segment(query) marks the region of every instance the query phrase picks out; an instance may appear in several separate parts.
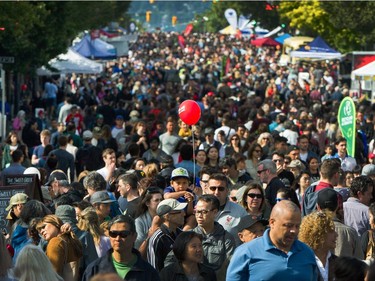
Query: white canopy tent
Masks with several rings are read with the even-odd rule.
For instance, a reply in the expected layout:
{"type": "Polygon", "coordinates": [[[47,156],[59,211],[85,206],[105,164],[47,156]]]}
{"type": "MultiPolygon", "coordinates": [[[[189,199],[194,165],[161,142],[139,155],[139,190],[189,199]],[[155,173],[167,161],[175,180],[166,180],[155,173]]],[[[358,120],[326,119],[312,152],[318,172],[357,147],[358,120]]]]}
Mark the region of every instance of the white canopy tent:
{"type": "Polygon", "coordinates": [[[316,59],[323,60],[336,59],[340,59],[342,56],[342,54],[338,52],[336,53],[315,52],[310,52],[296,51],[292,51],[291,53],[291,57],[301,58],[316,59]]]}
{"type": "MultiPolygon", "coordinates": [[[[55,58],[49,61],[49,66],[58,70],[57,74],[77,73],[88,74],[94,74],[99,73],[103,71],[103,65],[101,64],[86,58],[69,48],[67,54],[61,54],[55,58]]],[[[43,66],[37,70],[37,75],[41,76],[56,74],[43,66]]]]}
{"type": "Polygon", "coordinates": [[[352,78],[353,76],[355,80],[355,77],[373,76],[375,76],[375,61],[368,64],[363,66],[363,67],[357,69],[352,72],[352,78]]]}
{"type": "Polygon", "coordinates": [[[371,91],[371,97],[368,98],[370,98],[372,103],[374,103],[375,101],[375,82],[374,84],[375,76],[375,61],[372,62],[367,64],[362,67],[355,70],[351,72],[352,84],[352,89],[357,90],[361,89],[364,90],[371,91]]]}

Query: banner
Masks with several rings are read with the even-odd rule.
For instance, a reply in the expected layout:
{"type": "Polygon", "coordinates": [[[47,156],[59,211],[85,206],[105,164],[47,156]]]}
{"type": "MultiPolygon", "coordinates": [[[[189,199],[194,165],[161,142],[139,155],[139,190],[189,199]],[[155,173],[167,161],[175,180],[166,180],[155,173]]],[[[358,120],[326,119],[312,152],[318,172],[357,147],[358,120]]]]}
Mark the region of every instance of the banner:
{"type": "Polygon", "coordinates": [[[339,125],[342,135],[347,141],[347,152],[349,156],[354,157],[355,151],[356,126],[356,112],[355,105],[351,97],[345,97],[340,104],[338,115],[338,121],[339,125]]]}
{"type": "Polygon", "coordinates": [[[233,29],[233,30],[237,30],[237,14],[235,10],[230,8],[231,9],[227,9],[224,14],[228,22],[233,29]]]}
{"type": "Polygon", "coordinates": [[[184,33],[185,36],[188,36],[191,32],[193,29],[193,24],[189,23],[186,27],[184,33]]]}
{"type": "Polygon", "coordinates": [[[178,35],[178,43],[182,50],[183,49],[185,48],[185,40],[183,36],[182,35],[178,35]]]}

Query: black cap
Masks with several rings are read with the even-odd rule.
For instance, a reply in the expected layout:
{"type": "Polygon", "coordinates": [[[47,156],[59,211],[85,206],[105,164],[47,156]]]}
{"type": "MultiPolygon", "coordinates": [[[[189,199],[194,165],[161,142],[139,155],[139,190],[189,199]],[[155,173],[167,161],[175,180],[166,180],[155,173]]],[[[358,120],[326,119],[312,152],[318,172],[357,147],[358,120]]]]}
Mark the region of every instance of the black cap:
{"type": "Polygon", "coordinates": [[[44,185],[49,186],[56,180],[59,180],[57,181],[63,180],[67,181],[68,179],[65,173],[61,172],[53,172],[49,177],[49,178],[46,184],[44,185]]]}
{"type": "Polygon", "coordinates": [[[331,211],[335,211],[337,209],[338,205],[338,194],[334,189],[330,188],[325,188],[319,191],[318,190],[317,203],[322,210],[327,209],[331,211]]]}
{"type": "Polygon", "coordinates": [[[240,221],[237,227],[238,232],[240,232],[245,229],[249,228],[253,225],[258,222],[262,223],[265,227],[266,226],[268,225],[268,221],[264,219],[258,219],[257,217],[249,215],[247,215],[242,217],[241,217],[240,221]]]}

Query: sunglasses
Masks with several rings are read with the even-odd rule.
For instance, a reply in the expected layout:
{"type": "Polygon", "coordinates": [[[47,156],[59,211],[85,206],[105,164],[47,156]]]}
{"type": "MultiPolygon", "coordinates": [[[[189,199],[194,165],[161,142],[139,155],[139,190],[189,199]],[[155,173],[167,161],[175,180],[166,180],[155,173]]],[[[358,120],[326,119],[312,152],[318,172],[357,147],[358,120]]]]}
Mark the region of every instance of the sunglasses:
{"type": "Polygon", "coordinates": [[[207,215],[210,211],[214,210],[213,209],[211,210],[194,210],[194,214],[199,215],[207,215]]]}
{"type": "Polygon", "coordinates": [[[264,170],[257,171],[257,173],[258,175],[267,170],[268,169],[262,169],[264,170]]]}
{"type": "Polygon", "coordinates": [[[247,196],[253,199],[255,198],[262,199],[263,197],[263,195],[262,194],[258,194],[251,193],[247,194],[247,196]]]}
{"type": "Polygon", "coordinates": [[[282,162],[284,160],[282,159],[275,159],[272,161],[276,163],[277,162],[282,162]]]}
{"type": "Polygon", "coordinates": [[[216,191],[217,190],[221,192],[225,191],[226,189],[226,187],[222,186],[211,186],[208,188],[212,191],[216,191]]]}
{"type": "Polygon", "coordinates": [[[131,231],[127,230],[123,230],[125,231],[109,231],[109,236],[112,238],[117,238],[119,236],[122,238],[127,238],[131,233],[131,231]]]}
{"type": "Polygon", "coordinates": [[[236,202],[237,200],[238,199],[234,196],[233,196],[231,197],[230,197],[232,201],[236,202]]]}

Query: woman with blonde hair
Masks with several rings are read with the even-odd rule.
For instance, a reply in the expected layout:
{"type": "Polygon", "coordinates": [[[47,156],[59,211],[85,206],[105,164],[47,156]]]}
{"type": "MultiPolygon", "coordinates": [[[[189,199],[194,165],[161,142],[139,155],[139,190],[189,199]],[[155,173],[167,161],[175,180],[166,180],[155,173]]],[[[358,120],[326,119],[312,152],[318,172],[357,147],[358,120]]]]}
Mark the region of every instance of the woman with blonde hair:
{"type": "Polygon", "coordinates": [[[82,255],[82,250],[83,250],[81,242],[77,239],[74,233],[70,231],[62,232],[61,227],[63,224],[62,220],[55,215],[46,215],[37,226],[37,229],[42,236],[48,243],[46,250],[46,254],[51,262],[54,269],[64,280],[78,280],[79,276],[79,262],[82,255]]]}
{"type": "Polygon", "coordinates": [[[51,262],[41,248],[37,246],[33,245],[27,245],[20,253],[17,259],[13,272],[14,277],[16,277],[18,281],[64,281],[62,277],[61,277],[55,272],[51,262]]]}
{"type": "Polygon", "coordinates": [[[245,209],[249,215],[258,219],[270,219],[271,208],[265,198],[265,195],[262,187],[258,182],[254,182],[247,185],[243,193],[241,202],[240,203],[245,209]]]}
{"type": "Polygon", "coordinates": [[[320,211],[314,212],[304,217],[301,224],[298,239],[308,245],[314,252],[319,271],[319,280],[326,281],[334,280],[334,264],[337,257],[331,253],[335,249],[336,245],[337,236],[333,219],[335,215],[331,212],[326,210],[324,211],[320,211]]]}
{"type": "Polygon", "coordinates": [[[273,150],[273,143],[274,143],[272,135],[268,132],[264,132],[260,134],[257,140],[257,143],[262,147],[263,155],[266,156],[270,156],[273,150]]]}
{"type": "Polygon", "coordinates": [[[109,237],[105,237],[103,230],[100,228],[98,215],[93,207],[88,207],[81,211],[78,221],[77,227],[84,231],[88,231],[93,237],[96,250],[97,254],[99,258],[106,254],[111,247],[110,241],[109,237]]]}
{"type": "Polygon", "coordinates": [[[158,165],[155,163],[148,163],[150,164],[146,164],[146,165],[143,169],[144,174],[145,172],[145,177],[149,177],[151,178],[156,176],[157,174],[158,176],[159,170],[158,165]]]}

